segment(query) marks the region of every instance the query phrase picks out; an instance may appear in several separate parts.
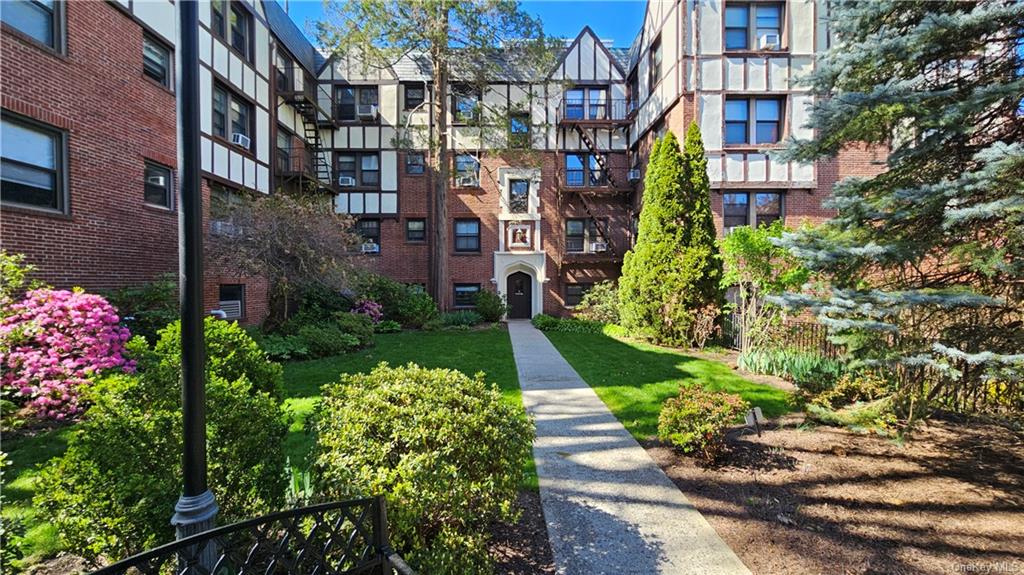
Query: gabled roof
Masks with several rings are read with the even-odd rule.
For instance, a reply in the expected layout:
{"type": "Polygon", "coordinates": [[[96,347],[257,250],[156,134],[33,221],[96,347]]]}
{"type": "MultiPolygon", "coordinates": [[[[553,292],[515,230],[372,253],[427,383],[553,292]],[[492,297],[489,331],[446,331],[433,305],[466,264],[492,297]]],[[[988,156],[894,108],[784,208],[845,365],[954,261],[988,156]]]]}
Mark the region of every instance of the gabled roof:
{"type": "Polygon", "coordinates": [[[566,56],[571,53],[578,46],[585,35],[591,36],[596,46],[607,54],[609,60],[618,70],[622,77],[626,77],[628,68],[625,68],[620,60],[613,52],[609,50],[588,25],[585,25],[575,39],[564,50],[558,57],[556,62],[549,73],[549,77],[555,73],[563,64],[566,56]]]}
{"type": "Polygon", "coordinates": [[[276,0],[263,0],[264,12],[272,33],[303,68],[312,75],[316,76],[326,61],[323,57],[314,47],[276,0]]]}

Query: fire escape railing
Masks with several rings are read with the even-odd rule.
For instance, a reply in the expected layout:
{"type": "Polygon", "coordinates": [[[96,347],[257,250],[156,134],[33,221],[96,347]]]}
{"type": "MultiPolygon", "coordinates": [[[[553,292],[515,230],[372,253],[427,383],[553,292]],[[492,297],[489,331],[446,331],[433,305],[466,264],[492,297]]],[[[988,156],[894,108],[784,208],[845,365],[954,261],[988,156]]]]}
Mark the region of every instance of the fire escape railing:
{"type": "MultiPolygon", "coordinates": [[[[309,163],[304,166],[304,172],[287,171],[282,173],[294,174],[304,173],[315,178],[323,188],[333,189],[334,185],[329,154],[325,151],[320,132],[320,128],[333,126],[331,90],[320,84],[299,65],[275,66],[276,93],[299,114],[302,124],[301,136],[305,143],[296,154],[308,155],[309,163]]],[[[278,161],[280,162],[283,148],[278,148],[278,161]]]]}

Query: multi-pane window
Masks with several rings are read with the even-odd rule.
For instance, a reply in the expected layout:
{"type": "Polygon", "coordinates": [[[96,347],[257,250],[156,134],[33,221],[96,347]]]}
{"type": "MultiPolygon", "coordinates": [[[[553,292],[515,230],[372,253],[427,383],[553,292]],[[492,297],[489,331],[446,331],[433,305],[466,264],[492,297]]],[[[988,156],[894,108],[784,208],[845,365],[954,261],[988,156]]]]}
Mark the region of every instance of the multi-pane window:
{"type": "Polygon", "coordinates": [[[226,37],[226,28],[227,0],[211,0],[211,25],[213,33],[222,38],[226,37]]]}
{"type": "Polygon", "coordinates": [[[380,180],[380,166],[378,154],[374,153],[359,154],[353,153],[343,153],[337,155],[337,173],[339,177],[339,181],[343,187],[352,187],[375,188],[379,186],[380,180]]]}
{"type": "Polygon", "coordinates": [[[608,91],[606,87],[593,87],[589,88],[575,88],[567,91],[565,97],[565,118],[575,120],[596,120],[605,119],[609,116],[608,103],[608,91]]]}
{"type": "Polygon", "coordinates": [[[164,207],[169,209],[173,206],[172,201],[173,197],[172,174],[170,168],[150,162],[146,162],[144,172],[144,201],[148,204],[164,207]]]}
{"type": "Polygon", "coordinates": [[[598,187],[608,185],[607,175],[600,164],[597,156],[593,154],[566,154],[565,179],[566,187],[598,187]]]}
{"type": "Polygon", "coordinates": [[[405,85],[405,93],[404,108],[407,112],[413,110],[422,105],[425,100],[425,87],[421,85],[405,85]]]}
{"type": "Polygon", "coordinates": [[[423,152],[408,152],[406,155],[406,173],[410,175],[421,175],[425,173],[425,157],[423,152]]]}
{"type": "Polygon", "coordinates": [[[252,61],[251,47],[252,33],[252,18],[250,14],[236,2],[231,2],[229,18],[230,24],[230,44],[236,50],[247,60],[252,61]]]}
{"type": "Polygon", "coordinates": [[[725,50],[778,50],[781,46],[782,24],[782,17],[783,11],[781,3],[756,2],[758,3],[731,3],[725,7],[725,50]]]}
{"type": "Polygon", "coordinates": [[[375,120],[374,108],[379,104],[379,94],[376,86],[364,86],[360,87],[344,86],[336,88],[335,96],[336,106],[336,116],[339,121],[375,120]]]}
{"type": "Polygon", "coordinates": [[[213,91],[213,111],[212,115],[213,135],[225,138],[232,138],[234,134],[240,134],[250,138],[249,148],[252,149],[251,135],[253,131],[252,126],[253,115],[252,104],[220,85],[215,85],[213,91]]]}
{"type": "Polygon", "coordinates": [[[235,320],[244,318],[245,303],[245,288],[244,284],[219,284],[219,309],[225,313],[225,319],[235,320]]]}
{"type": "Polygon", "coordinates": [[[292,151],[292,138],[290,133],[282,127],[278,125],[276,140],[276,168],[279,172],[284,173],[293,171],[291,163],[292,151]]]}
{"type": "Polygon", "coordinates": [[[453,89],[452,102],[452,112],[455,123],[469,123],[479,119],[481,98],[479,91],[469,88],[462,87],[453,89]]]}
{"type": "Polygon", "coordinates": [[[586,253],[591,251],[589,244],[600,240],[600,235],[597,228],[596,221],[592,219],[575,218],[566,220],[566,251],[570,253],[586,253]]]}
{"type": "Polygon", "coordinates": [[[520,179],[510,180],[508,185],[509,191],[509,212],[514,213],[524,213],[528,212],[529,204],[529,194],[530,184],[528,180],[520,179]]]}
{"type": "Polygon", "coordinates": [[[517,148],[528,148],[530,145],[530,116],[526,113],[514,113],[510,115],[509,132],[509,139],[510,147],[517,148]]]}
{"type": "Polygon", "coordinates": [[[662,62],[663,58],[661,38],[659,36],[651,46],[648,57],[648,84],[649,94],[653,92],[662,75],[662,62]]]}
{"type": "Polygon", "coordinates": [[[782,138],[782,100],[778,98],[727,98],[725,105],[725,144],[763,144],[778,143],[782,138]]]}
{"type": "Polygon", "coordinates": [[[477,283],[458,283],[454,285],[454,295],[453,302],[455,307],[474,307],[476,304],[476,299],[481,289],[481,285],[477,283]]]}
{"type": "Polygon", "coordinates": [[[380,219],[360,219],[356,225],[358,233],[365,243],[371,243],[379,245],[381,237],[380,223],[380,219]]]}
{"type": "Polygon", "coordinates": [[[171,87],[171,71],[173,67],[170,50],[163,44],[147,35],[143,35],[143,71],[145,75],[162,85],[169,88],[171,87]]]}
{"type": "Polygon", "coordinates": [[[294,86],[293,77],[295,70],[295,65],[291,58],[285,53],[281,47],[278,47],[276,52],[275,61],[275,74],[276,88],[278,92],[290,92],[294,91],[294,86]]]}
{"type": "MultiPolygon", "coordinates": [[[[224,187],[218,184],[211,184],[211,191],[210,212],[211,226],[211,232],[217,234],[217,230],[213,229],[213,224],[218,223],[229,223],[233,222],[236,210],[240,209],[246,200],[244,195],[224,187]]],[[[227,230],[224,225],[219,226],[222,231],[227,230]]]]}
{"type": "Polygon", "coordinates": [[[461,187],[470,186],[479,186],[479,168],[480,164],[474,156],[470,154],[456,154],[454,161],[456,185],[461,187]]]}
{"type": "Polygon", "coordinates": [[[406,220],[406,241],[411,242],[424,242],[426,239],[426,220],[423,218],[410,218],[406,220]]]}
{"type": "Polygon", "coordinates": [[[589,283],[570,283],[565,285],[565,305],[570,307],[575,306],[580,304],[585,294],[589,291],[593,284],[589,283]]]}
{"type": "Polygon", "coordinates": [[[782,194],[775,192],[731,192],[723,195],[723,222],[726,232],[735,227],[747,225],[767,225],[782,218],[782,194]]]}
{"type": "Polygon", "coordinates": [[[480,252],[480,223],[479,219],[466,219],[455,219],[454,222],[455,252],[480,252]]]}
{"type": "Polygon", "coordinates": [[[5,114],[2,118],[2,132],[0,136],[0,183],[0,199],[3,203],[63,212],[67,210],[65,179],[66,171],[65,137],[63,132],[15,119],[5,114]]]}
{"type": "Polygon", "coordinates": [[[61,49],[60,32],[60,18],[61,2],[52,0],[13,0],[4,2],[0,14],[2,22],[39,42],[56,50],[61,49]]]}

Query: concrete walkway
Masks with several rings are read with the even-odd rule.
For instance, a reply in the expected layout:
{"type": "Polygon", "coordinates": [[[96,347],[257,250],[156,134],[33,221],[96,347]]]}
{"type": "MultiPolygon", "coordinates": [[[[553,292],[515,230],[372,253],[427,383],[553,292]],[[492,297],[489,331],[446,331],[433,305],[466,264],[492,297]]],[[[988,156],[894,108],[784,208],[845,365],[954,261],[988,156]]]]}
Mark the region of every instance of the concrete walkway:
{"type": "Polygon", "coordinates": [[[673,574],[736,575],[751,573],[633,438],[542,333],[525,320],[508,322],[525,408],[536,417],[537,431],[534,448],[544,515],[558,573],[568,575],[616,574],[621,575],[673,574]]]}

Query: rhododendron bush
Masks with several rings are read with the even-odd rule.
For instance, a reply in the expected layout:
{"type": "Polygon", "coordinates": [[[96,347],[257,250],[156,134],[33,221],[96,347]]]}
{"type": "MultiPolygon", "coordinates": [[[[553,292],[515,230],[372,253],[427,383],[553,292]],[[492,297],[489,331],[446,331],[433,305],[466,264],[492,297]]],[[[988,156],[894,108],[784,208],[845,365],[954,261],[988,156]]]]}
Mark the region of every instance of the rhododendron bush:
{"type": "Polygon", "coordinates": [[[121,325],[116,310],[102,297],[77,290],[36,289],[27,292],[23,300],[10,305],[0,322],[0,383],[5,395],[22,398],[33,412],[41,418],[64,419],[81,413],[83,406],[79,403],[80,388],[89,384],[101,371],[116,369],[133,372],[136,364],[125,356],[125,344],[130,336],[129,330],[121,325]]]}
{"type": "Polygon", "coordinates": [[[375,301],[367,299],[361,299],[351,308],[351,313],[359,315],[365,315],[375,324],[380,323],[384,317],[383,306],[375,301]]]}

